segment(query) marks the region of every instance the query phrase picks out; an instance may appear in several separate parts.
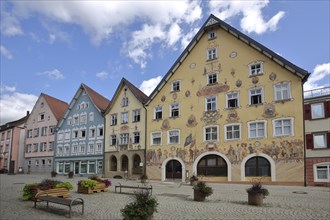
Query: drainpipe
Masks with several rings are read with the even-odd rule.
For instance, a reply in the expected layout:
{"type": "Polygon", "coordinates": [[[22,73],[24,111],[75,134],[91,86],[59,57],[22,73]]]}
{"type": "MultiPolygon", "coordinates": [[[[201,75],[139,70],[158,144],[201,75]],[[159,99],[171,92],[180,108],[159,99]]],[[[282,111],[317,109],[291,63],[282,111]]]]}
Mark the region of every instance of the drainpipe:
{"type": "Polygon", "coordinates": [[[147,110],[144,104],[143,105],[143,106],[145,110],[145,141],[144,156],[144,163],[143,170],[143,174],[146,175],[146,151],[147,135],[147,110]]]}
{"type": "Polygon", "coordinates": [[[303,83],[301,84],[302,98],[302,102],[303,118],[303,139],[304,147],[303,145],[304,153],[304,184],[305,188],[307,185],[306,178],[307,180],[306,175],[306,169],[307,171],[306,166],[306,143],[305,126],[305,118],[304,101],[304,96],[303,83]]]}
{"type": "Polygon", "coordinates": [[[11,131],[11,134],[12,138],[11,136],[10,150],[9,167],[8,174],[15,174],[15,169],[14,171],[15,167],[15,165],[13,169],[12,168],[11,170],[12,162],[11,164],[12,158],[12,154],[13,142],[14,130],[15,126],[14,126],[11,131]],[[10,171],[12,170],[12,172],[10,171]]]}

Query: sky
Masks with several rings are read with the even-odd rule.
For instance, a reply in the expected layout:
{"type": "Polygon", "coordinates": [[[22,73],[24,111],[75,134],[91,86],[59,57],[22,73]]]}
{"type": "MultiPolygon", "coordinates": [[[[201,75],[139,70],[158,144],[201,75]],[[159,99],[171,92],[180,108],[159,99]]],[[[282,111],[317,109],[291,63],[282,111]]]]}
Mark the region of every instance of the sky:
{"type": "Polygon", "coordinates": [[[219,18],[311,74],[308,81],[304,85],[304,90],[308,90],[330,86],[329,29],[330,0],[295,1],[291,0],[229,1],[207,1],[203,0],[159,1],[146,0],[128,1],[89,1],[69,0],[65,1],[1,0],[1,34],[0,38],[1,68],[0,125],[25,116],[27,111],[31,111],[41,92],[68,103],[69,104],[82,82],[110,100],[123,76],[148,95],[151,93],[210,15],[213,14],[219,18]]]}

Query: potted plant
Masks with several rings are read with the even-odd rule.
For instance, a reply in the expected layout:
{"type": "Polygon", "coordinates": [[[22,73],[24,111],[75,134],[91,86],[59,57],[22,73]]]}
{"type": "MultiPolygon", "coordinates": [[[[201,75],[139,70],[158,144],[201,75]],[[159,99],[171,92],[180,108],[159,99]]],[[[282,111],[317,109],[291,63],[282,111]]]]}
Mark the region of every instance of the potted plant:
{"type": "Polygon", "coordinates": [[[197,176],[193,175],[190,177],[190,185],[192,185],[192,186],[196,184],[198,180],[199,180],[197,176]]]}
{"type": "Polygon", "coordinates": [[[149,177],[145,174],[142,174],[140,178],[141,182],[141,183],[145,183],[148,178],[149,177]]]}
{"type": "Polygon", "coordinates": [[[128,204],[122,209],[120,210],[123,217],[126,220],[134,219],[139,220],[146,220],[153,219],[153,214],[157,211],[157,207],[159,204],[156,199],[156,198],[151,195],[149,191],[141,190],[140,191],[136,191],[134,194],[134,201],[128,204]]]}
{"type": "Polygon", "coordinates": [[[56,177],[57,176],[57,172],[55,171],[51,171],[51,177],[56,177]]]}
{"type": "Polygon", "coordinates": [[[108,187],[111,186],[111,181],[107,179],[102,179],[97,176],[92,176],[87,179],[78,181],[78,190],[77,188],[78,193],[91,194],[89,193],[98,192],[104,192],[108,191],[108,187]]]}
{"type": "Polygon", "coordinates": [[[194,201],[205,201],[205,198],[213,194],[213,189],[211,187],[207,186],[205,182],[203,181],[199,181],[193,186],[194,192],[194,201]]]}
{"type": "Polygon", "coordinates": [[[64,182],[51,179],[46,179],[38,183],[26,184],[23,189],[22,199],[25,200],[32,200],[36,194],[37,193],[41,191],[47,192],[50,195],[63,197],[65,198],[70,196],[70,192],[69,191],[73,189],[73,188],[72,184],[68,182],[64,182]]]}
{"type": "Polygon", "coordinates": [[[269,195],[269,193],[268,189],[264,188],[262,185],[260,180],[255,180],[257,181],[253,181],[252,186],[246,190],[248,194],[248,204],[251,205],[261,206],[263,204],[263,200],[265,197],[269,195]]]}
{"type": "Polygon", "coordinates": [[[72,172],[71,170],[68,174],[68,178],[73,178],[74,174],[73,170],[72,172]]]}

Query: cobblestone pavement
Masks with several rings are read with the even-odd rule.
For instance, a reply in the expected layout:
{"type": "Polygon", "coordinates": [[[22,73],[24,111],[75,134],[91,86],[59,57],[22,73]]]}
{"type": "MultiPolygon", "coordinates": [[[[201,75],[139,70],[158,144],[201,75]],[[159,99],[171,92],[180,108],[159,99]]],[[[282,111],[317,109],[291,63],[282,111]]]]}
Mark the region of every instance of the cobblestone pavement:
{"type": "MultiPolygon", "coordinates": [[[[193,191],[191,186],[187,184],[153,181],[147,183],[153,187],[153,194],[159,202],[158,211],[154,216],[155,220],[162,219],[309,219],[330,219],[330,189],[321,187],[279,186],[266,186],[269,190],[270,194],[264,201],[264,205],[260,207],[251,206],[247,204],[247,194],[245,190],[249,185],[237,184],[219,184],[213,183],[207,184],[214,189],[214,193],[203,202],[197,202],[193,201],[193,191]]],[[[44,203],[39,203],[37,209],[33,208],[33,202],[20,200],[24,184],[38,182],[46,178],[50,178],[50,175],[12,175],[0,174],[0,181],[1,196],[0,201],[0,219],[68,219],[68,207],[52,204],[47,211],[44,203]]],[[[85,202],[85,214],[81,216],[81,206],[74,206],[72,214],[72,219],[122,219],[120,211],[124,206],[132,200],[132,194],[126,193],[115,193],[114,186],[118,183],[133,185],[141,185],[140,182],[111,179],[112,183],[110,191],[86,195],[77,193],[77,182],[86,177],[74,177],[73,180],[63,176],[59,176],[53,179],[64,181],[69,181],[75,186],[71,193],[72,198],[82,197],[85,202]]],[[[124,189],[125,192],[133,191],[130,189],[124,189]]]]}

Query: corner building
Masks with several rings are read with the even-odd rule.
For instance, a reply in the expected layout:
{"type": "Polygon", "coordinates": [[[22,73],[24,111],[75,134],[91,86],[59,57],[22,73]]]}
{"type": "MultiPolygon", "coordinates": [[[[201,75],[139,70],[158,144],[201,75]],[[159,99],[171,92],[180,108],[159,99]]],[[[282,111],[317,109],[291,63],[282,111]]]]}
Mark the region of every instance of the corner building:
{"type": "Polygon", "coordinates": [[[303,84],[309,76],[308,72],[296,66],[262,45],[212,15],[208,19],[150,96],[146,103],[147,113],[147,141],[146,156],[147,174],[149,178],[165,181],[187,181],[190,176],[196,175],[204,181],[217,182],[248,182],[255,178],[262,178],[262,182],[271,182],[275,184],[285,184],[304,185],[304,153],[303,84]]]}

